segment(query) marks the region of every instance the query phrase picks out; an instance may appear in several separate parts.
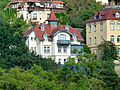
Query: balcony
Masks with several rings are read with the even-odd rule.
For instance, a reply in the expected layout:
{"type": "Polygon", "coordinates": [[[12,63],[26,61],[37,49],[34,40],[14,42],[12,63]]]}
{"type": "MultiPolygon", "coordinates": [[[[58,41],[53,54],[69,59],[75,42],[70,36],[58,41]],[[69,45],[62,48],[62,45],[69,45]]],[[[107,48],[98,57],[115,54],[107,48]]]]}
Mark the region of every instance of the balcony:
{"type": "Polygon", "coordinates": [[[71,44],[71,41],[69,40],[57,40],[57,44],[62,45],[66,45],[71,44]]]}

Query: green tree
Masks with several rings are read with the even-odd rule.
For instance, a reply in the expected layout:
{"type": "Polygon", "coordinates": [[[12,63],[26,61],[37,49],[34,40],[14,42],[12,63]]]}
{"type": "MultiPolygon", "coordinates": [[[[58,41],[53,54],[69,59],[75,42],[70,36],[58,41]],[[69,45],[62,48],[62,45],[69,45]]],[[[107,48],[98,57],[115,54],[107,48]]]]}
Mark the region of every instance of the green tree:
{"type": "Polygon", "coordinates": [[[109,41],[104,41],[102,44],[98,45],[98,50],[99,58],[101,58],[103,60],[117,60],[118,56],[118,54],[117,50],[116,45],[109,41]]]}
{"type": "Polygon", "coordinates": [[[85,29],[86,25],[85,22],[90,18],[91,18],[94,13],[94,12],[98,12],[99,10],[103,9],[104,6],[103,6],[99,3],[96,2],[96,0],[63,0],[65,3],[66,12],[67,12],[69,19],[68,18],[69,25],[70,25],[77,28],[82,28],[83,30],[82,35],[85,41],[86,39],[85,35],[86,37],[86,27],[85,29]]]}

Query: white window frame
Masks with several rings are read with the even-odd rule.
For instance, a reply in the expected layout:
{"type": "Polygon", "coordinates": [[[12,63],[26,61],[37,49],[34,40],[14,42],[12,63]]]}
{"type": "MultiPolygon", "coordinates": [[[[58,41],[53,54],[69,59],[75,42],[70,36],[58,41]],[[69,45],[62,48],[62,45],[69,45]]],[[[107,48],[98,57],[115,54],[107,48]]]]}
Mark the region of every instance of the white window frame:
{"type": "Polygon", "coordinates": [[[101,44],[103,41],[103,34],[101,37],[101,44]]]}
{"type": "Polygon", "coordinates": [[[120,35],[118,35],[117,37],[117,41],[119,44],[120,40],[120,35]]]}
{"type": "Polygon", "coordinates": [[[67,53],[67,46],[64,46],[63,48],[63,52],[66,53],[67,53]]]}
{"type": "Polygon", "coordinates": [[[50,46],[44,46],[44,54],[50,54],[50,46]]]}
{"type": "Polygon", "coordinates": [[[89,38],[89,45],[91,45],[91,38],[89,38]]]}
{"type": "Polygon", "coordinates": [[[117,22],[117,30],[120,30],[120,22],[117,22]]]}
{"type": "Polygon", "coordinates": [[[103,22],[101,22],[100,25],[100,30],[103,31],[103,22]]]}
{"type": "Polygon", "coordinates": [[[35,17],[37,20],[37,13],[33,13],[33,18],[32,16],[33,20],[35,17]]]}
{"type": "Polygon", "coordinates": [[[91,33],[91,24],[89,24],[89,33],[91,33]]]}
{"type": "Polygon", "coordinates": [[[97,42],[96,37],[94,37],[94,43],[96,46],[97,42]]]}
{"type": "Polygon", "coordinates": [[[66,40],[66,35],[65,34],[62,34],[58,35],[58,40],[66,40]]]}
{"type": "Polygon", "coordinates": [[[120,54],[120,48],[118,48],[118,54],[120,54]]]}
{"type": "Polygon", "coordinates": [[[58,53],[62,53],[62,46],[58,46],[58,53]]]}
{"type": "Polygon", "coordinates": [[[114,30],[114,22],[110,22],[110,29],[113,30],[114,30]]]}
{"type": "Polygon", "coordinates": [[[96,23],[94,23],[94,32],[96,32],[96,23]]]}
{"type": "Polygon", "coordinates": [[[110,40],[112,42],[114,42],[114,35],[111,35],[110,40]]]}

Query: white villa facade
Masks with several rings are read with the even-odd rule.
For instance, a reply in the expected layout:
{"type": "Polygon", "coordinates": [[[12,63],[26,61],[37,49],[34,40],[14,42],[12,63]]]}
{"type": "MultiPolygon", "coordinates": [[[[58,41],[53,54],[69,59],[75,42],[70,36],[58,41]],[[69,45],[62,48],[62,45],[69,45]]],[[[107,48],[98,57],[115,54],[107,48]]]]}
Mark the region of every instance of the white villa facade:
{"type": "Polygon", "coordinates": [[[96,2],[99,2],[103,5],[108,5],[109,1],[107,0],[96,0],[96,2]]]}
{"type": "Polygon", "coordinates": [[[79,51],[82,47],[82,44],[81,43],[83,40],[82,36],[80,34],[77,29],[70,27],[72,26],[67,25],[63,25],[57,24],[58,19],[56,17],[53,11],[52,11],[49,18],[45,21],[48,21],[48,24],[39,24],[25,32],[24,35],[27,39],[26,41],[26,45],[27,45],[30,51],[33,51],[40,55],[42,55],[43,58],[49,58],[49,57],[53,59],[58,63],[64,64],[64,62],[66,62],[69,57],[73,57],[76,55],[70,52],[75,48],[77,48],[79,51]]]}

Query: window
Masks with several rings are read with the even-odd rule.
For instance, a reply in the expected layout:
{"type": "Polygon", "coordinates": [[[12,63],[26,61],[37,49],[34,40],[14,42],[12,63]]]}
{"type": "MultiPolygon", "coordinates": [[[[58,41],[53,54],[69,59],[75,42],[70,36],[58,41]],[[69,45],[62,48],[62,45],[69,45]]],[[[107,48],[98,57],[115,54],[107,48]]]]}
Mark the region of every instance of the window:
{"type": "Polygon", "coordinates": [[[31,51],[33,51],[33,47],[31,47],[31,51]]]}
{"type": "Polygon", "coordinates": [[[50,4],[49,3],[45,3],[45,7],[50,7],[50,4]]]}
{"type": "Polygon", "coordinates": [[[37,13],[33,13],[33,20],[37,20],[37,13]]]}
{"type": "Polygon", "coordinates": [[[33,41],[33,37],[31,37],[31,41],[33,41]]]}
{"type": "Polygon", "coordinates": [[[97,19],[96,15],[94,15],[94,19],[97,19]]]}
{"type": "Polygon", "coordinates": [[[43,36],[45,40],[48,40],[47,35],[45,35],[43,36]]]}
{"type": "Polygon", "coordinates": [[[103,36],[101,36],[101,44],[103,41],[103,36]]]}
{"type": "Polygon", "coordinates": [[[89,43],[91,46],[91,38],[89,38],[89,43]]]}
{"type": "Polygon", "coordinates": [[[47,16],[47,20],[49,18],[50,14],[48,12],[47,16]]]}
{"type": "Polygon", "coordinates": [[[102,23],[101,21],[100,26],[101,31],[103,31],[103,21],[102,23]]]}
{"type": "Polygon", "coordinates": [[[120,22],[117,22],[117,30],[120,30],[120,22]]]}
{"type": "Polygon", "coordinates": [[[54,21],[50,22],[52,27],[56,27],[57,26],[57,22],[56,21],[52,22],[54,21]]]}
{"type": "Polygon", "coordinates": [[[67,53],[67,47],[65,45],[63,49],[65,50],[62,52],[67,53]]]}
{"type": "Polygon", "coordinates": [[[65,28],[67,30],[69,30],[69,25],[66,25],[65,28]]]}
{"type": "Polygon", "coordinates": [[[94,37],[94,43],[96,46],[96,37],[94,37]]]}
{"type": "Polygon", "coordinates": [[[120,34],[117,38],[117,42],[120,42],[120,34]]]}
{"type": "Polygon", "coordinates": [[[44,52],[45,54],[49,54],[50,52],[50,47],[48,46],[44,46],[44,52]]]}
{"type": "Polygon", "coordinates": [[[36,47],[34,47],[34,52],[36,52],[36,47]]]}
{"type": "Polygon", "coordinates": [[[96,56],[97,54],[97,49],[94,49],[94,52],[96,56]]]}
{"type": "Polygon", "coordinates": [[[113,42],[114,42],[114,36],[113,35],[110,37],[110,41],[113,42]]]}
{"type": "Polygon", "coordinates": [[[61,33],[58,37],[58,40],[66,40],[66,35],[62,34],[61,33]]]}
{"type": "Polygon", "coordinates": [[[41,21],[42,17],[42,14],[41,13],[39,15],[41,21]]]}
{"type": "Polygon", "coordinates": [[[66,61],[66,59],[64,59],[64,64],[66,61]]]}
{"type": "Polygon", "coordinates": [[[111,22],[110,25],[110,29],[113,30],[114,30],[114,22],[111,22]]]}
{"type": "Polygon", "coordinates": [[[77,37],[75,36],[73,36],[74,43],[75,42],[77,41],[77,37]]]}
{"type": "Polygon", "coordinates": [[[59,58],[58,63],[61,63],[61,59],[60,60],[59,58]]]}
{"type": "Polygon", "coordinates": [[[99,16],[100,20],[102,17],[100,13],[99,16]]]}
{"type": "Polygon", "coordinates": [[[58,53],[61,53],[61,46],[58,46],[58,53]]]}
{"type": "Polygon", "coordinates": [[[118,48],[118,54],[120,54],[120,48],[118,48]]]}
{"type": "Polygon", "coordinates": [[[96,32],[96,23],[94,23],[94,32],[96,32]]]}
{"type": "Polygon", "coordinates": [[[91,24],[89,24],[89,34],[91,31],[91,24]]]}
{"type": "Polygon", "coordinates": [[[57,8],[57,3],[54,3],[53,6],[53,8],[57,8]]]}
{"type": "Polygon", "coordinates": [[[120,17],[120,16],[119,12],[116,12],[115,17],[118,18],[120,17]]]}
{"type": "Polygon", "coordinates": [[[36,41],[36,37],[34,37],[35,42],[36,41]]]}

